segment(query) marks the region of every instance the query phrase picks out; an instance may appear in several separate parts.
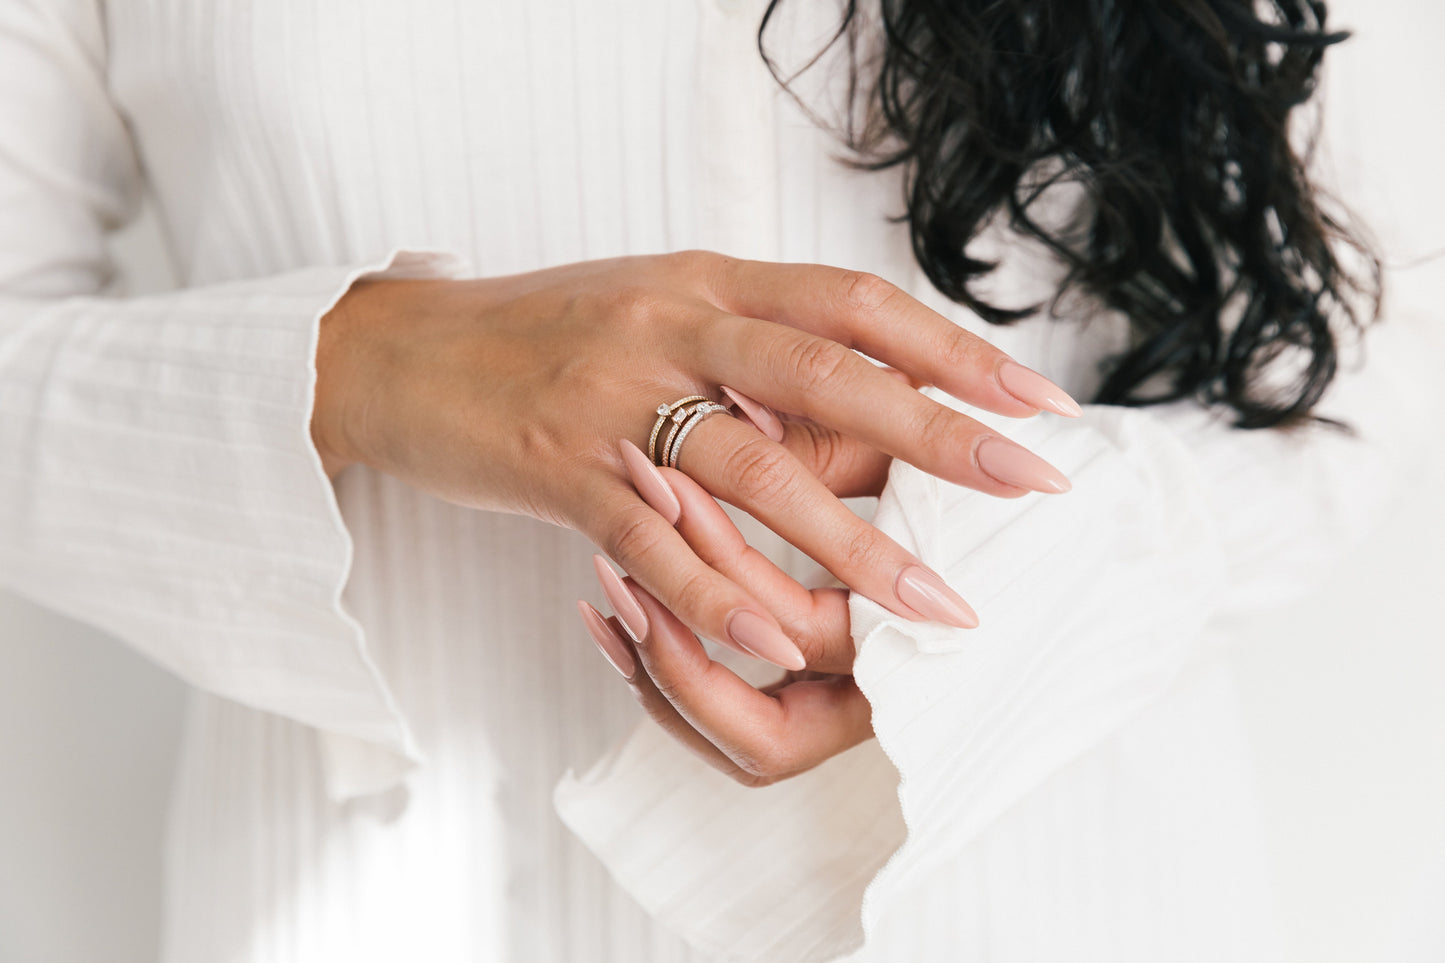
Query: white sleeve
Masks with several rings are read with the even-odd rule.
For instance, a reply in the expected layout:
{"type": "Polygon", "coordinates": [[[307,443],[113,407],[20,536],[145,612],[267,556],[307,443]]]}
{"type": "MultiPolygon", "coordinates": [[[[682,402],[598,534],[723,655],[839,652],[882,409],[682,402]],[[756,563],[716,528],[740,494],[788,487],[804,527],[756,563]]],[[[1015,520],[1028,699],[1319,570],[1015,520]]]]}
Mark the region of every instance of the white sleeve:
{"type": "Polygon", "coordinates": [[[1426,422],[1424,355],[1413,330],[1405,325],[1374,338],[1367,372],[1341,378],[1322,410],[1351,422],[1354,436],[1328,428],[1244,433],[1190,404],[1144,409],[1087,406],[1084,418],[995,423],[1071,476],[1071,494],[1002,500],[955,486],[896,461],[874,522],[958,587],[979,611],[983,625],[972,632],[903,620],[856,594],[851,603],[858,683],[872,705],[876,739],[804,775],[762,790],[744,789],[697,761],[647,723],[587,775],[564,779],[555,796],[560,815],[646,908],[697,946],[728,958],[826,960],[856,947],[895,894],[907,891],[1063,766],[1100,743],[1161,696],[1200,650],[1205,626],[1292,598],[1367,530],[1409,467],[1426,422]]]}
{"type": "Polygon", "coordinates": [[[1069,473],[1076,487],[1068,496],[1002,502],[940,482],[903,465],[894,471],[876,522],[937,567],[979,608],[984,624],[971,634],[908,623],[855,595],[851,607],[855,637],[861,645],[856,674],[873,707],[874,732],[901,776],[898,794],[908,838],[870,885],[875,910],[940,861],[947,860],[1050,775],[1104,740],[1166,692],[1209,639],[1228,638],[1228,622],[1299,597],[1374,526],[1391,497],[1412,475],[1427,427],[1425,360],[1416,332],[1403,326],[1373,338],[1367,373],[1342,376],[1320,411],[1350,422],[1355,435],[1328,428],[1244,433],[1190,404],[1140,410],[1090,406],[1074,424],[1036,420],[1011,434],[1069,473]]]}
{"type": "MultiPolygon", "coordinates": [[[[1388,277],[1385,318],[1366,340],[1359,370],[1343,370],[1318,411],[1350,424],[1353,434],[1325,428],[1244,432],[1190,403],[1140,409],[1092,406],[1075,422],[1041,417],[1020,424],[971,411],[1063,469],[1076,486],[1068,495],[995,500],[895,463],[874,523],[946,576],[978,609],[983,625],[972,632],[906,622],[857,595],[851,603],[858,684],[871,701],[876,739],[806,774],[763,790],[740,789],[645,725],[589,772],[563,780],[554,797],[561,816],[645,908],[695,945],[727,959],[822,961],[855,949],[895,896],[952,857],[1056,771],[1100,743],[1161,696],[1211,639],[1228,637],[1228,621],[1295,598],[1371,528],[1397,491],[1414,484],[1440,436],[1429,386],[1440,361],[1439,269],[1426,278],[1414,265],[1440,247],[1438,228],[1430,241],[1403,247],[1390,237],[1386,264],[1411,268],[1388,277]]],[[[1431,170],[1400,192],[1418,200],[1440,190],[1431,170]]],[[[1375,181],[1393,180],[1401,171],[1372,162],[1375,181]]],[[[1439,145],[1410,154],[1427,167],[1439,145]]],[[[1366,209],[1366,195],[1352,191],[1346,198],[1366,209]]],[[[1336,137],[1336,158],[1354,145],[1336,137]]],[[[1431,134],[1411,116],[1417,138],[1431,134]]]]}
{"type": "Polygon", "coordinates": [[[196,686],[321,728],[332,791],[347,796],[394,780],[416,757],[410,735],[365,648],[361,630],[339,604],[352,546],[309,435],[317,322],[354,280],[371,271],[407,275],[453,273],[457,265],[438,256],[394,255],[374,265],[322,267],[250,281],[134,298],[101,297],[111,277],[105,235],[133,216],[143,183],[126,126],[108,95],[102,20],[92,0],[0,4],[0,180],[0,585],[117,635],[196,686]]]}

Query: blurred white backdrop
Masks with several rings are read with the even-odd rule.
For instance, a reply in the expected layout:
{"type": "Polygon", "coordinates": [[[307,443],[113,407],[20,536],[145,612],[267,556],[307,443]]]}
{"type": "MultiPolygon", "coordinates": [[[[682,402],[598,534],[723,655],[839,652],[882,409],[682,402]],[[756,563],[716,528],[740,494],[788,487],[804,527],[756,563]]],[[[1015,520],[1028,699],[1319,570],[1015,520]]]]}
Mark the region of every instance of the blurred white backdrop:
{"type": "MultiPolygon", "coordinates": [[[[1445,435],[1421,439],[1422,462],[1388,520],[1313,596],[1256,624],[1233,656],[1255,732],[1257,769],[1276,849],[1283,907],[1299,963],[1442,963],[1445,959],[1445,576],[1445,435]]],[[[0,593],[0,963],[141,963],[156,959],[164,808],[186,695],[180,684],[105,636],[0,593]]],[[[1445,150],[1445,70],[1436,48],[1445,31],[1445,12],[1430,0],[1332,2],[1336,23],[1359,30],[1354,41],[1334,53],[1328,94],[1332,124],[1358,134],[1323,161],[1357,189],[1346,199],[1367,212],[1394,265],[1416,264],[1393,277],[1398,300],[1425,304],[1432,328],[1445,330],[1445,306],[1433,311],[1433,298],[1445,289],[1445,243],[1445,185],[1436,171],[1445,150]]],[[[118,249],[135,290],[164,286],[167,274],[152,224],[142,223],[119,240],[118,249]]],[[[1445,371],[1445,338],[1435,350],[1445,371]]]]}

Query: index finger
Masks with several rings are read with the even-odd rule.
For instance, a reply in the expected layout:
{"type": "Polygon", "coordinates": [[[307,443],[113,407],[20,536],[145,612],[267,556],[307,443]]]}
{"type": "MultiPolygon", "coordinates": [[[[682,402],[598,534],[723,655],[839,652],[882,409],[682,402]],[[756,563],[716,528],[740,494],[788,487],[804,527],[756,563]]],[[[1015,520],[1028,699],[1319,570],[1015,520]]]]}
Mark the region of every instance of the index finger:
{"type": "Polygon", "coordinates": [[[710,288],[718,306],[731,313],[773,321],[835,341],[936,386],[967,403],[1004,416],[1026,417],[1045,410],[1071,418],[1083,411],[1068,393],[1040,374],[1012,359],[1008,354],[962,328],[881,277],[864,272],[811,264],[780,264],[723,257],[713,276],[710,288]]]}

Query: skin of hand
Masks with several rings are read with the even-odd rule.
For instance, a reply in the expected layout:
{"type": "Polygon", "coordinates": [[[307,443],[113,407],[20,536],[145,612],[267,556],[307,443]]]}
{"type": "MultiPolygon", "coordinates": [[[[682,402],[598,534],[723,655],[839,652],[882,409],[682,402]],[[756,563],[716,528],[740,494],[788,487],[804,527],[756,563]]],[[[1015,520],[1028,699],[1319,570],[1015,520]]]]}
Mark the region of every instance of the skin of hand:
{"type": "MultiPolygon", "coordinates": [[[[704,251],[577,263],[521,275],[475,280],[377,280],[356,284],[321,321],[312,438],[330,475],[358,461],[459,505],[531,516],[581,531],[622,566],[640,586],[693,632],[794,670],[805,660],[765,601],[698,556],[667,515],[649,506],[632,483],[621,442],[644,448],[659,404],[697,393],[723,402],[722,384],[788,416],[781,444],[737,417],[709,416],[689,437],[678,466],[710,493],[749,512],[856,590],[904,617],[977,624],[966,603],[915,558],[837,501],[880,486],[890,457],[899,457],[939,477],[1002,497],[1068,488],[1056,470],[994,431],[928,398],[858,355],[862,352],[978,407],[1013,417],[1079,411],[1063,391],[874,275],[827,267],[745,261],[704,251]]],[[[624,603],[619,613],[640,638],[647,636],[646,606],[624,603]]]]}
{"type": "Polygon", "coordinates": [[[831,588],[807,590],[747,543],[720,506],[688,476],[664,467],[663,474],[682,506],[676,527],[701,558],[764,602],[802,647],[811,670],[789,672],[775,684],[756,690],[721,663],[712,661],[704,647],[679,619],[632,582],[626,587],[646,612],[649,632],[634,643],[617,617],[605,618],[586,602],[578,602],[584,622],[603,654],[626,679],[638,703],[657,724],[702,759],[745,786],[761,787],[798,774],[871,737],[870,706],[850,675],[854,654],[845,589],[831,588]]]}

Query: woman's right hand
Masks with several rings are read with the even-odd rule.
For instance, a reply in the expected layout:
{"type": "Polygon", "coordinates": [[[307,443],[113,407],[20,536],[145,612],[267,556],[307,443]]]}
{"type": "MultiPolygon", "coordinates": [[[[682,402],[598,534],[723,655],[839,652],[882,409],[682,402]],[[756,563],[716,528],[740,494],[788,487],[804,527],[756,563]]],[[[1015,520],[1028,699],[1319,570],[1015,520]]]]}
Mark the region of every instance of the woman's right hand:
{"type": "MultiPolygon", "coordinates": [[[[906,617],[973,625],[973,612],[936,575],[837,500],[877,488],[892,456],[944,479],[1003,497],[1068,488],[1060,473],[994,431],[926,397],[856,354],[853,348],[978,407],[1012,417],[1079,410],[1063,391],[879,278],[830,267],[743,261],[701,251],[580,263],[509,277],[460,281],[381,280],[356,284],[321,322],[313,437],[329,474],[360,461],[458,505],[531,516],[582,531],[693,631],[789,668],[801,668],[802,658],[764,605],[697,557],[667,519],[644,503],[630,479],[649,485],[650,465],[620,442],[644,448],[659,405],[696,393],[722,402],[721,385],[791,415],[780,444],[738,418],[708,417],[689,435],[678,466],[710,493],[755,516],[855,590],[906,617]]],[[[627,626],[640,638],[646,624],[627,626]]]]}

